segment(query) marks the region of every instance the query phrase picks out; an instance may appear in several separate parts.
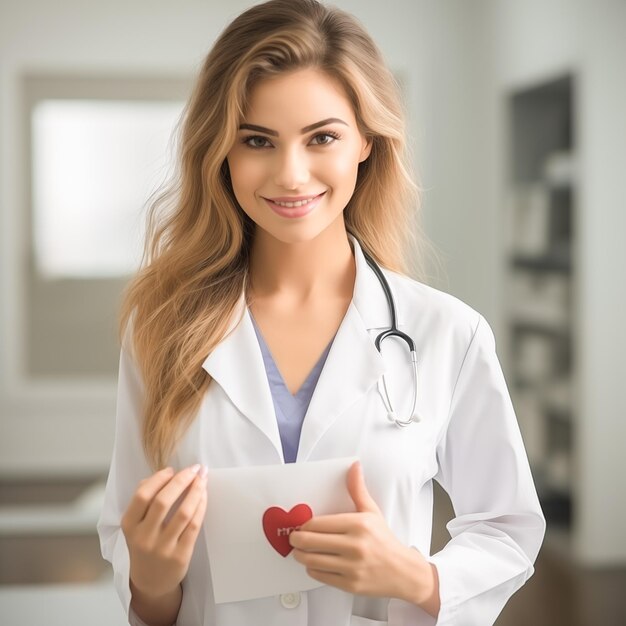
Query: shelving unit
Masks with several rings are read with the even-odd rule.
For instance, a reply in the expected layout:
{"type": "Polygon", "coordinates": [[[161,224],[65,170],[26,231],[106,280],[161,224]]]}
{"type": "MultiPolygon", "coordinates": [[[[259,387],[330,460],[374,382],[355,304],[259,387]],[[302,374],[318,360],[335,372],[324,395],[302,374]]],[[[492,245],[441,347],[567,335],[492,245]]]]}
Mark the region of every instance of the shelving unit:
{"type": "Polygon", "coordinates": [[[573,308],[575,283],[574,236],[577,185],[574,123],[574,77],[569,75],[533,87],[511,93],[509,103],[510,129],[508,199],[506,210],[507,240],[505,323],[508,342],[508,370],[512,396],[541,502],[549,526],[567,534],[573,522],[574,487],[571,479],[575,466],[576,407],[574,401],[576,312],[573,308]]]}

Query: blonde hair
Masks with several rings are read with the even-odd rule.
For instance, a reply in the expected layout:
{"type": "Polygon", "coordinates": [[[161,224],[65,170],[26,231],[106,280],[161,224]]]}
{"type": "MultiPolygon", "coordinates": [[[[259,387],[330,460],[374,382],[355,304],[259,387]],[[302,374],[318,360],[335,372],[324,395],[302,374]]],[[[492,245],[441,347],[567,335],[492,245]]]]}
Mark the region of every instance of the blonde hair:
{"type": "Polygon", "coordinates": [[[317,68],[340,81],[354,109],[359,130],[373,143],[370,155],[359,167],[355,191],[344,211],[345,227],[382,266],[405,273],[408,243],[418,255],[426,242],[416,220],[420,192],[412,177],[405,135],[405,116],[399,87],[376,45],[354,16],[314,0],[271,0],[244,11],[222,32],[204,62],[182,117],[175,177],[151,203],[142,267],[125,291],[120,314],[120,336],[128,331],[133,355],[141,374],[145,392],[142,410],[144,450],[154,470],[165,465],[195,414],[211,379],[201,365],[206,357],[225,336],[245,287],[254,225],[236,202],[226,160],[245,112],[251,91],[257,82],[284,72],[307,68],[317,68]]]}

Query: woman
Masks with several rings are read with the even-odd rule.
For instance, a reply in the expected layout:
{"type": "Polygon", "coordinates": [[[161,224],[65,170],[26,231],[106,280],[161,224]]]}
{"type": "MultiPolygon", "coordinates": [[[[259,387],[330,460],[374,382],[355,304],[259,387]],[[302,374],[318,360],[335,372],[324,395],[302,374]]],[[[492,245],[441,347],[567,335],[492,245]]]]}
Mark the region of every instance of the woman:
{"type": "Polygon", "coordinates": [[[546,528],[488,323],[479,313],[457,299],[405,276],[403,258],[417,194],[409,173],[404,137],[404,118],[396,84],[371,38],[351,15],[311,0],[274,0],[249,8],[226,28],[207,57],[186,110],[180,152],[180,181],[155,203],[145,265],[127,290],[121,317],[122,341],[115,447],[99,529],[104,557],[113,563],[117,590],[134,624],[239,625],[457,624],[483,626],[493,622],[508,599],[530,576],[546,528]],[[322,585],[315,590],[216,605],[212,593],[209,555],[200,529],[212,495],[206,469],[304,462],[358,456],[346,479],[356,512],[314,517],[289,537],[295,559],[322,585]],[[395,302],[398,328],[414,340],[419,374],[417,405],[412,405],[413,378],[405,344],[392,338],[381,355],[373,340],[392,323],[390,304],[367,255],[381,265],[395,302]],[[433,478],[449,493],[457,516],[448,526],[452,539],[441,552],[430,556],[433,478]],[[396,412],[377,384],[386,371],[396,412]],[[156,209],[164,205],[171,209],[157,222],[156,209]]]}

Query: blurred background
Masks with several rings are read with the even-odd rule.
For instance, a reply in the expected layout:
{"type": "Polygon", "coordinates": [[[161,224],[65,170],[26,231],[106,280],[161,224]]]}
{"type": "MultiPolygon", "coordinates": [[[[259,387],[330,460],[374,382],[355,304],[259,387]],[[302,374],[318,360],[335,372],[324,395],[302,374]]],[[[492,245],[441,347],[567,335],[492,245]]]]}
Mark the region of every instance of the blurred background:
{"type": "MultiPolygon", "coordinates": [[[[379,45],[404,90],[416,173],[424,189],[422,210],[426,232],[439,250],[441,262],[428,268],[431,285],[454,294],[484,314],[492,326],[548,524],[547,535],[532,578],[507,604],[497,625],[606,626],[626,624],[626,454],[626,402],[624,394],[626,226],[626,3],[622,0],[338,0],[334,3],[359,17],[379,45]]],[[[75,0],[0,0],[0,623],[8,625],[124,624],[124,616],[113,588],[110,566],[101,559],[95,528],[112,448],[118,351],[116,319],[121,290],[139,262],[145,202],[171,168],[172,133],[201,62],[224,25],[252,3],[239,0],[149,0],[94,2],[75,0]]],[[[454,514],[446,495],[437,487],[433,552],[449,539],[445,524],[454,514]]]]}

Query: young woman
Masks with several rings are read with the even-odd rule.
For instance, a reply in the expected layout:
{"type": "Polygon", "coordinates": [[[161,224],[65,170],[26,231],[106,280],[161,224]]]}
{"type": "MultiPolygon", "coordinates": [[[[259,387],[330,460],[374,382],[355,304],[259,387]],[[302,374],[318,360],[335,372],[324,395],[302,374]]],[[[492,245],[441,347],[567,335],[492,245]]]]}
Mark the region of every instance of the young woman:
{"type": "MultiPolygon", "coordinates": [[[[406,276],[403,260],[418,198],[406,154],[403,111],[396,84],[375,44],[353,16],[311,0],[273,0],[246,10],[226,28],[207,57],[186,110],[181,135],[179,180],[154,205],[146,261],[126,294],[121,317],[122,341],[115,447],[99,529],[104,557],[113,563],[117,590],[133,624],[226,626],[277,625],[321,626],[450,624],[481,626],[492,624],[508,599],[530,576],[546,528],[489,325],[480,314],[456,298],[406,276]],[[294,557],[321,586],[315,590],[216,605],[211,588],[210,557],[201,528],[206,510],[212,503],[206,468],[298,463],[349,456],[359,457],[345,478],[356,512],[314,517],[290,536],[294,557]],[[449,493],[457,516],[447,525],[452,538],[442,551],[430,556],[433,478],[449,493]],[[392,337],[377,347],[375,339],[392,325],[414,342],[415,372],[405,338],[392,337]]],[[[424,251],[425,239],[415,237],[413,251],[424,251]]]]}

